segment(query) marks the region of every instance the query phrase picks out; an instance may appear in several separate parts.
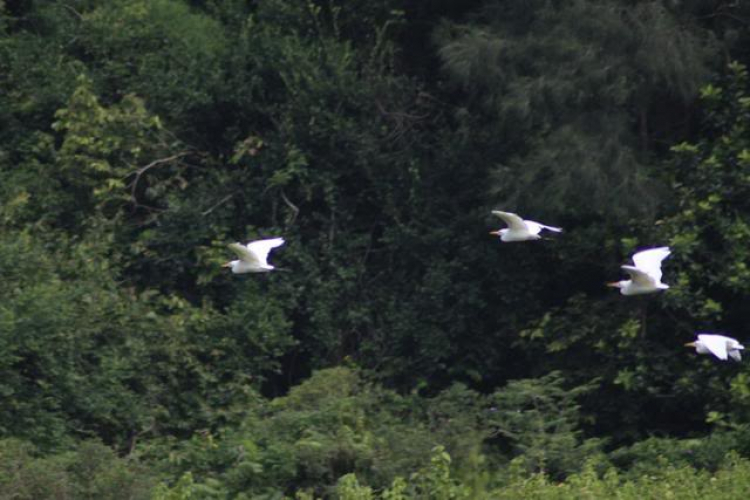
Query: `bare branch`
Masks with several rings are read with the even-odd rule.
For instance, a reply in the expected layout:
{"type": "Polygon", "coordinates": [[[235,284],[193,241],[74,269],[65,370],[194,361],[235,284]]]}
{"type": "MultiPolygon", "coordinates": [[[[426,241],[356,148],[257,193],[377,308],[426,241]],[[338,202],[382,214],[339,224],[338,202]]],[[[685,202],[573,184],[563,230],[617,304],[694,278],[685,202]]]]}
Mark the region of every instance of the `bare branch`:
{"type": "Polygon", "coordinates": [[[148,170],[161,165],[166,164],[185,156],[189,154],[189,151],[183,151],[171,156],[155,160],[144,166],[139,168],[134,172],[127,174],[126,177],[133,175],[136,175],[129,186],[131,189],[131,198],[134,204],[138,205],[136,198],[136,192],[138,184],[141,178],[148,170]]]}
{"type": "Polygon", "coordinates": [[[283,200],[292,211],[293,215],[288,224],[293,225],[300,211],[298,207],[293,203],[289,200],[282,189],[280,193],[283,200]]]}
{"type": "Polygon", "coordinates": [[[215,204],[201,213],[202,216],[205,216],[209,214],[214,210],[223,204],[228,201],[233,197],[235,193],[229,193],[231,194],[227,195],[220,200],[215,204]]]}
{"type": "Polygon", "coordinates": [[[57,0],[56,4],[59,5],[67,10],[76,16],[79,20],[83,21],[83,15],[74,8],[71,6],[57,0]]]}

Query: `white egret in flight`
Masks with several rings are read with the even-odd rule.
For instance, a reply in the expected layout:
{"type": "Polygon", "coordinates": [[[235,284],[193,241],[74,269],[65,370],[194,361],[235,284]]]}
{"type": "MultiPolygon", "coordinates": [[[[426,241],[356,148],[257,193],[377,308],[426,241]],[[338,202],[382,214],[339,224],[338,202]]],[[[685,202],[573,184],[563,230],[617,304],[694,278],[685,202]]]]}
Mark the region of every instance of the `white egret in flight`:
{"type": "Polygon", "coordinates": [[[632,258],[635,265],[624,265],[620,267],[629,274],[631,279],[611,283],[607,283],[607,286],[620,288],[620,293],[624,295],[633,295],[653,293],[670,288],[669,286],[661,282],[662,274],[661,267],[661,263],[671,252],[669,247],[659,247],[638,252],[634,254],[632,258]]]}
{"type": "Polygon", "coordinates": [[[490,232],[490,234],[500,236],[501,241],[506,242],[515,242],[541,239],[539,233],[543,230],[547,230],[555,232],[563,232],[562,228],[549,226],[528,220],[524,220],[514,213],[493,210],[492,213],[504,221],[509,227],[499,230],[490,232]]]}
{"type": "Polygon", "coordinates": [[[233,243],[227,246],[231,249],[239,256],[239,260],[234,260],[226,263],[221,267],[230,267],[233,273],[237,274],[246,273],[255,273],[270,272],[275,267],[267,263],[268,254],[271,250],[284,244],[285,240],[282,238],[273,238],[249,242],[246,246],[239,243],[233,243]]]}
{"type": "Polygon", "coordinates": [[[741,361],[741,355],[740,350],[745,348],[736,339],[721,335],[715,334],[698,334],[698,340],[684,345],[690,347],[695,347],[697,354],[712,354],[722,360],[726,360],[730,357],[737,361],[741,361]]]}

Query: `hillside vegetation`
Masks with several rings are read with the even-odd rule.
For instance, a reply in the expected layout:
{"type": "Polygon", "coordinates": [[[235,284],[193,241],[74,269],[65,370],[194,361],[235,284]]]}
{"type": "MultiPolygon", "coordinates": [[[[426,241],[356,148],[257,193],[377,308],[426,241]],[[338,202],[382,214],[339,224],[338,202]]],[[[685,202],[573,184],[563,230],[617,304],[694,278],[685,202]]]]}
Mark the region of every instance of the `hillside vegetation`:
{"type": "Polygon", "coordinates": [[[750,3],[719,0],[444,0],[425,2],[414,0],[0,0],[0,499],[342,499],[750,499],[750,365],[699,354],[683,346],[699,332],[719,332],[750,344],[750,19],[750,3]],[[668,291],[626,298],[603,284],[624,278],[620,268],[636,250],[663,246],[673,250],[662,266],[668,291]],[[235,257],[227,244],[271,237],[287,240],[269,256],[278,273],[235,275],[220,265],[235,257]],[[565,229],[535,242],[505,243],[487,233],[502,226],[495,208],[565,229]]]}

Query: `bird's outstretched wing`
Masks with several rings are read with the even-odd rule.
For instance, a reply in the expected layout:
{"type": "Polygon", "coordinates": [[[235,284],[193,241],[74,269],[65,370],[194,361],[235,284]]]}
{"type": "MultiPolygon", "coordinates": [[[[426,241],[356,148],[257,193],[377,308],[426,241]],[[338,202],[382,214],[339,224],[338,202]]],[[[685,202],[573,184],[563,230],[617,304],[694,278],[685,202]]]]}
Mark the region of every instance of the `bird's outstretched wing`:
{"type": "Polygon", "coordinates": [[[621,268],[629,274],[633,282],[639,285],[644,286],[653,286],[655,283],[653,278],[650,274],[645,272],[641,269],[637,267],[626,265],[622,265],[621,268]]]}
{"type": "Polygon", "coordinates": [[[271,249],[284,245],[285,241],[283,238],[273,238],[254,241],[247,244],[247,249],[248,253],[252,254],[258,263],[262,265],[267,265],[267,258],[271,249]]]}
{"type": "Polygon", "coordinates": [[[702,334],[697,336],[701,343],[713,354],[718,358],[722,360],[727,360],[728,356],[727,345],[727,340],[725,337],[718,335],[702,334]]]}
{"type": "Polygon", "coordinates": [[[239,258],[243,261],[258,266],[259,262],[256,255],[252,252],[245,246],[237,242],[230,244],[227,246],[236,253],[239,258]]]}
{"type": "Polygon", "coordinates": [[[657,282],[661,280],[662,275],[661,264],[664,259],[669,256],[671,252],[669,247],[659,247],[638,252],[633,255],[632,259],[636,267],[652,276],[657,282]]]}
{"type": "Polygon", "coordinates": [[[504,221],[512,231],[527,231],[528,228],[523,219],[514,213],[493,210],[492,213],[504,221]]]}
{"type": "Polygon", "coordinates": [[[562,228],[545,225],[534,221],[526,220],[525,219],[524,223],[528,229],[529,232],[533,234],[538,234],[544,229],[555,232],[562,232],[563,230],[562,228]]]}

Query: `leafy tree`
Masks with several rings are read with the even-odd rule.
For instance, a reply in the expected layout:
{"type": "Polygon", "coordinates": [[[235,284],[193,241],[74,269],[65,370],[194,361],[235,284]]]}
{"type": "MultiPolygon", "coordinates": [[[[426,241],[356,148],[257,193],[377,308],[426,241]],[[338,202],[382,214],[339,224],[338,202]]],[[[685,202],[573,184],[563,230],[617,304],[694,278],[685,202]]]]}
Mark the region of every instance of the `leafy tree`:
{"type": "Polygon", "coordinates": [[[547,473],[554,477],[562,477],[581,468],[585,458],[594,455],[602,444],[596,440],[583,440],[579,429],[580,421],[579,408],[575,400],[583,393],[590,391],[593,387],[578,387],[572,390],[566,390],[561,387],[563,381],[559,373],[554,372],[538,379],[512,381],[505,387],[494,394],[492,398],[492,416],[488,419],[496,427],[499,440],[508,442],[515,453],[522,457],[522,462],[530,471],[547,473]]]}
{"type": "Polygon", "coordinates": [[[220,92],[224,69],[222,63],[226,46],[225,34],[216,20],[192,11],[184,2],[172,0],[159,0],[153,1],[133,0],[113,2],[95,2],[86,6],[77,20],[77,37],[69,50],[76,58],[87,62],[87,67],[97,78],[97,83],[105,89],[104,94],[110,99],[130,93],[147,97],[149,108],[165,118],[180,131],[200,132],[187,124],[192,117],[208,112],[215,104],[214,96],[220,92]]]}
{"type": "Polygon", "coordinates": [[[649,118],[661,113],[661,106],[689,103],[698,85],[706,80],[710,58],[716,51],[708,35],[658,2],[637,2],[631,6],[616,1],[596,2],[582,0],[573,2],[487,2],[467,24],[445,23],[435,35],[446,75],[466,94],[467,109],[481,116],[476,126],[486,128],[488,137],[483,141],[496,173],[496,195],[518,206],[533,208],[542,213],[563,210],[570,215],[628,215],[653,216],[658,194],[648,173],[649,141],[663,133],[649,118]]]}
{"type": "MultiPolygon", "coordinates": [[[[665,229],[671,237],[671,245],[675,248],[679,265],[676,281],[678,285],[670,297],[670,305],[684,317],[693,321],[697,330],[724,331],[737,335],[743,330],[745,313],[742,298],[747,292],[745,280],[748,258],[747,245],[748,241],[747,170],[750,165],[750,146],[747,135],[750,100],[748,96],[748,76],[746,67],[739,63],[731,63],[722,81],[704,86],[701,91],[701,100],[705,108],[703,138],[694,143],[684,142],[673,147],[674,158],[670,167],[674,188],[679,194],[680,204],[676,213],[665,221],[665,229]]],[[[699,384],[715,389],[705,393],[704,403],[716,419],[730,408],[727,402],[732,401],[737,423],[747,423],[744,400],[747,375],[743,369],[722,373],[703,363],[698,370],[684,373],[680,385],[694,387],[699,384]],[[728,384],[727,377],[731,378],[731,391],[722,390],[728,384]]]]}
{"type": "Polygon", "coordinates": [[[144,162],[144,158],[152,158],[168,148],[160,134],[161,125],[158,118],[149,115],[141,100],[131,95],[125,97],[120,104],[109,108],[101,106],[91,87],[91,82],[84,76],[80,76],[78,87],[72,95],[66,107],[57,111],[53,128],[63,134],[62,142],[56,156],[57,166],[68,189],[74,192],[77,211],[91,212],[94,202],[106,212],[117,214],[117,207],[127,203],[137,208],[142,205],[140,198],[144,189],[139,183],[147,167],[133,168],[144,162]],[[87,205],[86,199],[92,200],[87,205]]]}

